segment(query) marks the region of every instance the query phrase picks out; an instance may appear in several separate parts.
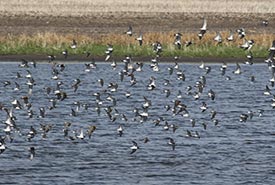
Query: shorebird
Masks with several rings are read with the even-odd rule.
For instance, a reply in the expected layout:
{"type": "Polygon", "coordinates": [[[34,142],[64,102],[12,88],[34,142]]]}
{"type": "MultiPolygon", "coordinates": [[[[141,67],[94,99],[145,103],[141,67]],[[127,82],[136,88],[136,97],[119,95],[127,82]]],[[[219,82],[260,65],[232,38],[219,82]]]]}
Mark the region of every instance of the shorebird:
{"type": "Polygon", "coordinates": [[[29,149],[30,155],[29,159],[32,160],[33,160],[33,159],[35,155],[35,148],[34,147],[30,147],[29,149]]]}
{"type": "Polygon", "coordinates": [[[83,129],[81,129],[80,132],[80,134],[75,137],[82,140],[85,138],[85,137],[83,129]]]}
{"type": "Polygon", "coordinates": [[[234,32],[231,30],[230,30],[228,38],[227,36],[227,41],[231,42],[232,41],[234,40],[234,32]]]}
{"type": "Polygon", "coordinates": [[[139,36],[139,37],[136,38],[136,39],[139,43],[140,46],[142,46],[143,42],[143,36],[141,32],[139,36]]]}
{"type": "Polygon", "coordinates": [[[19,64],[19,67],[24,68],[29,68],[28,61],[24,59],[21,59],[21,64],[19,64]]]}
{"type": "Polygon", "coordinates": [[[247,61],[244,62],[244,63],[249,65],[253,65],[253,55],[251,51],[248,51],[250,52],[246,55],[247,61]]]}
{"type": "Polygon", "coordinates": [[[66,48],[63,52],[62,50],[62,53],[65,59],[67,59],[68,55],[68,50],[66,48]]]}
{"type": "Polygon", "coordinates": [[[150,80],[148,85],[147,88],[149,90],[154,90],[156,87],[155,79],[156,80],[152,75],[149,80],[150,80]]]}
{"type": "Polygon", "coordinates": [[[153,51],[156,52],[157,56],[158,55],[162,52],[162,44],[158,41],[156,41],[156,42],[152,44],[153,48],[153,51]]]}
{"type": "Polygon", "coordinates": [[[199,39],[201,40],[206,32],[207,30],[207,21],[204,17],[202,28],[201,26],[200,31],[198,34],[199,39]]]}
{"type": "Polygon", "coordinates": [[[245,31],[245,29],[243,28],[238,29],[236,30],[240,39],[244,38],[246,34],[245,31]]]}
{"type": "Polygon", "coordinates": [[[227,65],[224,61],[222,65],[220,68],[221,72],[222,70],[222,75],[226,75],[225,74],[227,67],[227,65]]]}
{"type": "Polygon", "coordinates": [[[118,128],[117,127],[117,132],[120,137],[123,135],[124,128],[123,130],[123,128],[120,124],[118,128]]]}
{"type": "Polygon", "coordinates": [[[263,26],[266,26],[264,27],[268,26],[269,23],[268,20],[262,20],[262,22],[261,22],[263,26]]]}
{"type": "Polygon", "coordinates": [[[75,39],[73,39],[72,42],[71,47],[72,49],[76,49],[77,47],[77,43],[75,39]]]}
{"type": "Polygon", "coordinates": [[[113,45],[109,44],[108,43],[107,48],[105,52],[106,56],[105,61],[108,61],[110,58],[113,51],[113,45]]]}
{"type": "Polygon", "coordinates": [[[177,49],[181,49],[182,44],[181,43],[181,38],[182,34],[180,33],[176,33],[175,35],[174,33],[175,40],[174,38],[174,43],[177,48],[177,49]]]}
{"type": "Polygon", "coordinates": [[[223,39],[222,41],[222,37],[220,33],[218,32],[217,31],[215,38],[214,36],[214,41],[218,42],[216,43],[218,44],[222,43],[223,39]]]}
{"type": "Polygon", "coordinates": [[[132,30],[132,26],[130,24],[128,28],[128,30],[124,33],[128,35],[128,36],[132,36],[133,32],[132,30]]]}
{"type": "Polygon", "coordinates": [[[252,47],[254,44],[254,40],[248,40],[244,39],[244,42],[241,46],[240,44],[240,48],[245,49],[243,50],[248,50],[249,51],[252,47]]]}
{"type": "Polygon", "coordinates": [[[215,100],[215,93],[211,88],[208,92],[208,96],[211,100],[215,100]]]}
{"type": "Polygon", "coordinates": [[[211,113],[211,118],[209,119],[213,120],[216,116],[217,112],[214,110],[212,110],[211,113]]]}
{"type": "Polygon", "coordinates": [[[168,145],[171,145],[172,149],[172,150],[176,150],[175,149],[176,144],[173,138],[169,138],[168,145]]]}
{"type": "Polygon", "coordinates": [[[242,122],[246,122],[249,116],[248,115],[243,113],[243,114],[240,115],[239,121],[242,122]]]}
{"type": "Polygon", "coordinates": [[[0,142],[0,154],[2,154],[6,149],[5,143],[1,141],[0,142]]]}
{"type": "Polygon", "coordinates": [[[138,144],[134,141],[131,142],[134,144],[130,147],[131,151],[130,155],[131,154],[132,154],[136,152],[139,148],[138,144]]]}
{"type": "Polygon", "coordinates": [[[270,96],[271,94],[271,90],[268,86],[267,84],[266,86],[263,94],[267,96],[270,96]]]}
{"type": "Polygon", "coordinates": [[[208,108],[206,103],[204,102],[202,102],[202,105],[200,107],[201,111],[204,112],[208,109],[206,108],[208,108]]]}
{"type": "Polygon", "coordinates": [[[188,41],[185,41],[185,47],[188,47],[192,45],[194,43],[190,40],[186,40],[188,41]]]}
{"type": "Polygon", "coordinates": [[[235,74],[241,74],[242,73],[241,68],[239,64],[240,63],[236,63],[236,69],[232,72],[235,74]]]}
{"type": "Polygon", "coordinates": [[[266,64],[267,62],[270,67],[274,61],[275,49],[275,40],[273,40],[272,45],[269,49],[269,51],[268,49],[269,53],[268,58],[265,60],[266,64]]]}
{"type": "Polygon", "coordinates": [[[34,138],[34,137],[37,133],[37,131],[32,127],[34,126],[31,126],[29,131],[27,135],[27,136],[28,141],[32,141],[30,140],[34,138]]]}

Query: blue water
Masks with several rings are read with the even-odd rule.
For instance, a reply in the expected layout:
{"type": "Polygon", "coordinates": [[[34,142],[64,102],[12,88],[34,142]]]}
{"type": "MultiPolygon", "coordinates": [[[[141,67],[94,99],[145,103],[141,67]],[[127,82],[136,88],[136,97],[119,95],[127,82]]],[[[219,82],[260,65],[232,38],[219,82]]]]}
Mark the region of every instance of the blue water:
{"type": "MultiPolygon", "coordinates": [[[[231,73],[236,69],[236,64],[229,64],[225,76],[221,75],[220,64],[205,64],[211,67],[210,73],[206,74],[205,70],[198,68],[199,64],[178,64],[185,75],[185,81],[177,79],[176,68],[171,76],[166,68],[174,67],[174,63],[159,63],[160,71],[153,73],[149,63],[145,63],[142,72],[134,72],[137,83],[131,87],[129,76],[125,76],[122,82],[118,73],[124,68],[124,63],[118,63],[117,69],[112,69],[109,63],[97,63],[97,67],[86,72],[84,63],[66,63],[65,70],[61,72],[59,67],[55,67],[60,71],[59,80],[52,79],[52,64],[38,62],[37,67],[22,68],[18,67],[19,62],[0,63],[1,70],[0,99],[1,104],[10,110],[12,106],[11,102],[16,99],[22,104],[22,109],[13,109],[13,113],[16,118],[15,122],[18,128],[11,130],[12,142],[6,139],[6,149],[0,156],[0,171],[1,177],[0,184],[169,184],[275,184],[275,129],[274,116],[275,112],[270,105],[273,97],[264,95],[265,86],[269,85],[274,94],[274,89],[270,84],[271,73],[266,64],[242,65],[242,73],[238,75],[231,73]],[[68,94],[68,98],[62,101],[58,100],[55,108],[50,110],[49,100],[56,97],[53,91],[59,81],[63,82],[61,89],[68,94]],[[203,74],[206,78],[206,84],[200,99],[194,101],[193,94],[188,95],[186,90],[187,86],[192,86],[191,94],[196,91],[195,84],[203,74]],[[189,118],[180,114],[174,115],[171,110],[166,111],[165,105],[173,106],[176,99],[186,105],[189,112],[189,118]],[[153,102],[148,109],[148,119],[142,122],[139,117],[135,117],[134,108],[139,108],[141,113],[144,101],[144,96],[153,102]],[[63,130],[65,121],[72,122],[69,132],[69,136],[79,135],[82,128],[86,137],[82,140],[77,138],[72,140],[64,136],[63,130]],[[28,117],[27,109],[23,104],[22,96],[28,96],[34,113],[33,119],[28,117]],[[170,124],[178,126],[174,134],[172,128],[164,130],[164,120],[156,127],[154,121],[160,116],[170,124]],[[30,71],[35,82],[32,93],[28,93],[27,78],[27,70],[30,71]],[[47,138],[42,138],[39,124],[51,124],[52,128],[47,134],[47,138]],[[96,110],[96,99],[93,94],[100,92],[102,104],[100,115],[96,110]],[[246,122],[239,122],[239,115],[252,111],[254,116],[246,122]],[[147,88],[151,76],[156,77],[156,88],[150,92],[147,88]],[[32,125],[38,132],[31,141],[27,141],[27,135],[32,125]],[[210,118],[212,109],[217,111],[216,119],[220,122],[216,126],[210,118]],[[116,120],[110,120],[104,109],[109,106],[113,108],[112,115],[116,120]],[[107,87],[110,82],[119,84],[116,92],[111,92],[107,87]],[[86,131],[91,124],[97,127],[90,139],[86,131]],[[140,147],[135,153],[131,154],[132,140],[137,142],[140,147]],[[208,98],[207,92],[211,89],[217,94],[214,102],[208,98]],[[71,86],[77,77],[81,81],[76,93],[71,86]],[[70,115],[72,109],[76,110],[75,101],[80,101],[80,108],[74,117],[70,115]],[[186,136],[189,129],[193,134],[197,131],[200,135],[200,139],[186,136]],[[29,147],[35,147],[35,157],[30,161],[29,147]],[[44,118],[39,117],[39,107],[44,107],[46,111],[44,118]],[[170,137],[177,143],[174,151],[168,143],[170,137]],[[120,124],[125,129],[121,138],[118,134],[117,129],[120,124]],[[203,102],[207,102],[208,108],[205,112],[201,112],[200,107],[203,102]],[[106,99],[109,95],[116,99],[116,105],[106,99]],[[99,86],[98,81],[101,77],[104,81],[104,87],[99,86]],[[20,83],[20,90],[14,90],[15,82],[20,83]],[[169,89],[171,93],[169,97],[165,96],[164,89],[169,89]],[[171,83],[165,87],[163,79],[168,79],[171,83]],[[197,120],[194,128],[190,122],[191,118],[197,120]],[[48,96],[45,87],[51,87],[52,91],[48,96]],[[131,97],[126,98],[125,93],[131,91],[131,97]],[[182,97],[177,97],[178,90],[182,91],[182,97]],[[126,115],[128,121],[122,120],[122,114],[126,115]],[[143,140],[146,136],[150,140],[146,144],[143,140]],[[255,82],[250,81],[251,75],[255,76],[255,82]],[[12,83],[4,87],[5,80],[12,83]],[[16,72],[21,74],[21,78],[16,78],[16,72]],[[259,116],[259,110],[263,110],[263,115],[259,116]],[[84,109],[83,104],[87,104],[88,110],[84,109]],[[226,76],[230,76],[232,80],[226,80],[226,76]],[[203,128],[202,124],[207,124],[207,129],[203,128]]],[[[1,122],[0,129],[0,135],[5,136],[4,128],[7,115],[3,109],[0,113],[1,122]]]]}

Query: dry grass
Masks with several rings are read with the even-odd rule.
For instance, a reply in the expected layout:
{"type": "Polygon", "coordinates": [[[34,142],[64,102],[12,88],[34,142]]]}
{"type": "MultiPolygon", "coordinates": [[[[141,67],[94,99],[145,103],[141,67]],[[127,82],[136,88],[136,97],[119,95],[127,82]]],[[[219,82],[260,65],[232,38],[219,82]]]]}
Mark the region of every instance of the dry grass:
{"type": "Polygon", "coordinates": [[[262,1],[254,0],[175,0],[171,1],[163,0],[137,0],[133,1],[125,0],[64,0],[46,0],[48,1],[40,0],[0,0],[0,14],[17,14],[46,15],[78,16],[85,15],[89,15],[94,13],[127,12],[138,12],[142,13],[163,12],[170,12],[174,13],[181,12],[191,13],[206,12],[217,12],[228,13],[232,12],[236,13],[275,13],[275,4],[273,0],[260,0],[262,1]]]}
{"type": "MultiPolygon", "coordinates": [[[[144,45],[140,47],[134,37],[130,37],[123,34],[117,34],[101,35],[97,37],[93,37],[86,35],[61,34],[51,33],[40,33],[32,35],[9,35],[0,37],[0,54],[60,54],[65,49],[69,49],[71,54],[82,54],[88,51],[92,52],[94,56],[103,56],[105,52],[106,46],[109,43],[114,45],[114,56],[123,56],[127,55],[138,56],[154,56],[151,44],[157,41],[163,44],[164,51],[164,55],[169,56],[180,55],[178,56],[203,57],[244,57],[246,52],[239,48],[239,47],[244,41],[235,35],[235,41],[229,42],[225,40],[228,34],[226,31],[221,33],[224,39],[223,43],[218,46],[213,39],[216,33],[212,32],[208,32],[202,40],[199,40],[196,34],[192,34],[184,33],[182,39],[183,43],[187,40],[191,40],[195,43],[188,48],[184,47],[180,50],[176,49],[174,42],[174,32],[170,32],[168,33],[145,33],[143,37],[144,39],[144,45]],[[78,44],[78,49],[74,50],[70,49],[70,45],[74,38],[78,44]]],[[[271,34],[249,34],[246,39],[252,39],[255,41],[255,45],[252,50],[256,57],[263,57],[267,56],[267,51],[275,37],[271,34]]]]}
{"type": "MultiPolygon", "coordinates": [[[[14,43],[18,43],[23,45],[28,42],[32,42],[43,46],[56,45],[54,46],[69,45],[74,38],[80,46],[90,44],[105,45],[109,44],[126,46],[129,45],[139,45],[134,36],[131,37],[124,34],[114,34],[100,35],[96,37],[92,37],[84,34],[85,35],[64,34],[60,34],[48,32],[49,33],[39,33],[32,35],[28,35],[24,34],[20,35],[9,35],[0,37],[0,43],[7,43],[11,44],[14,43]]],[[[164,45],[173,44],[174,40],[174,32],[162,33],[164,32],[152,32],[150,33],[144,33],[143,35],[144,45],[150,45],[155,42],[158,41],[164,45]]],[[[214,32],[207,32],[201,41],[199,40],[196,33],[183,33],[182,40],[183,43],[190,40],[195,44],[206,45],[215,45],[216,43],[213,39],[217,33],[214,32]]],[[[246,37],[248,39],[253,39],[258,46],[269,47],[274,39],[275,39],[273,34],[264,33],[262,34],[251,34],[246,37]]],[[[221,32],[222,37],[223,41],[222,45],[227,46],[237,46],[243,43],[243,39],[239,39],[236,34],[233,42],[226,41],[226,38],[229,34],[229,32],[221,32]]]]}

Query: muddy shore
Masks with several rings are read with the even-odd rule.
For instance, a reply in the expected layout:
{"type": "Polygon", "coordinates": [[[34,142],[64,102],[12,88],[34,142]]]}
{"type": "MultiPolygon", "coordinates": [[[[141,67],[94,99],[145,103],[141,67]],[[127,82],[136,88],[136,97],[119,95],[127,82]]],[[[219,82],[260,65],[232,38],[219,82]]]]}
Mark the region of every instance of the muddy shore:
{"type": "Polygon", "coordinates": [[[0,35],[15,34],[31,34],[45,32],[47,32],[81,34],[95,35],[99,34],[118,33],[123,33],[127,29],[128,25],[132,25],[134,33],[139,34],[139,32],[167,32],[171,31],[184,32],[197,32],[201,26],[204,16],[208,21],[208,31],[218,31],[235,30],[239,28],[245,28],[248,33],[275,33],[275,14],[251,14],[229,13],[192,13],[194,14],[186,13],[147,13],[121,12],[123,13],[115,12],[110,12],[108,13],[97,13],[86,16],[66,16],[32,15],[18,15],[0,14],[0,35]],[[269,24],[266,27],[262,25],[262,20],[268,20],[269,24]]]}

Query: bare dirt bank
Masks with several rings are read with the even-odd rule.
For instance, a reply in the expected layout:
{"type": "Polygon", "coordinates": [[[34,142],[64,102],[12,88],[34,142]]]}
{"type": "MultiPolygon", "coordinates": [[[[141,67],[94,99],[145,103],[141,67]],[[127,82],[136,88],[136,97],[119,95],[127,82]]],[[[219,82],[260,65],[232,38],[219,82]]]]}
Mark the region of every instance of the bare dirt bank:
{"type": "Polygon", "coordinates": [[[40,32],[70,33],[75,34],[87,34],[93,36],[93,35],[113,33],[124,33],[127,29],[128,25],[132,25],[134,33],[139,34],[139,32],[167,32],[171,31],[182,32],[197,32],[201,26],[203,17],[207,18],[209,31],[219,31],[234,30],[242,27],[246,29],[248,33],[275,33],[275,14],[251,14],[229,13],[175,13],[163,12],[159,13],[133,12],[104,12],[102,13],[96,13],[85,16],[62,16],[40,15],[30,15],[26,14],[18,15],[0,14],[0,35],[15,34],[32,34],[40,32]],[[265,19],[269,20],[269,24],[266,28],[260,23],[265,19]]]}
{"type": "MultiPolygon", "coordinates": [[[[180,57],[177,61],[176,59],[175,61],[173,57],[160,57],[158,62],[168,62],[189,63],[201,63],[202,61],[206,63],[224,63],[222,62],[231,63],[243,63],[245,60],[245,58],[226,58],[198,57],[180,57]]],[[[30,61],[49,62],[48,56],[44,55],[0,55],[0,64],[2,62],[1,61],[8,62],[19,62],[23,59],[30,61]]],[[[59,55],[61,56],[56,56],[56,62],[63,62],[67,63],[80,62],[90,62],[94,60],[94,61],[99,62],[105,62],[103,57],[87,57],[84,55],[73,55],[69,57],[66,60],[63,56],[59,55]]],[[[132,57],[132,61],[135,62],[151,62],[152,57],[132,57]]],[[[256,63],[264,63],[264,58],[255,58],[253,62],[256,63]]],[[[113,61],[120,62],[126,58],[120,57],[115,57],[111,60],[113,61]]],[[[111,63],[110,61],[107,62],[111,63]]]]}

